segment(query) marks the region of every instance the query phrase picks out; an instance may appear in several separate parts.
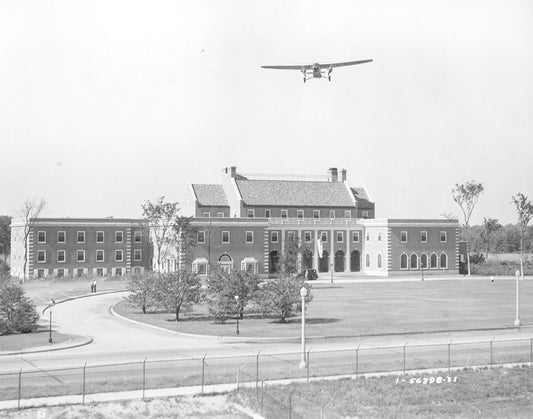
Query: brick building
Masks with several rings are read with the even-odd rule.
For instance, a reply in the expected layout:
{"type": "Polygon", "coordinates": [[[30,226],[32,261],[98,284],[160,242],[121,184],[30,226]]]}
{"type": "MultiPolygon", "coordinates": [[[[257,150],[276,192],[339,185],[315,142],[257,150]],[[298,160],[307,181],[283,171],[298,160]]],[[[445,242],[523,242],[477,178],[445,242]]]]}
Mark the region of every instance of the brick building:
{"type": "MultiPolygon", "coordinates": [[[[248,270],[263,276],[275,275],[279,260],[288,245],[296,240],[304,249],[298,259],[299,269],[316,269],[321,275],[348,275],[361,274],[386,276],[424,271],[433,274],[456,274],[458,270],[458,224],[456,220],[375,219],[375,206],[364,187],[348,187],[346,170],[329,169],[325,177],[302,177],[298,179],[281,178],[271,175],[251,175],[238,173],[235,166],[222,169],[221,184],[190,184],[182,204],[183,214],[193,216],[192,225],[198,230],[197,245],[193,250],[192,269],[201,275],[205,275],[217,269],[235,269],[248,270]]],[[[170,251],[167,258],[177,258],[170,251]]],[[[170,260],[165,266],[176,266],[170,260]]]]}
{"type": "MultiPolygon", "coordinates": [[[[66,218],[40,218],[35,221],[28,238],[28,262],[26,268],[26,277],[39,277],[54,276],[59,277],[78,276],[118,276],[132,272],[142,272],[150,268],[151,249],[146,221],[139,219],[116,219],[112,218],[94,219],[66,218]]],[[[20,278],[24,277],[24,219],[13,219],[11,226],[11,275],[20,278]]]]}

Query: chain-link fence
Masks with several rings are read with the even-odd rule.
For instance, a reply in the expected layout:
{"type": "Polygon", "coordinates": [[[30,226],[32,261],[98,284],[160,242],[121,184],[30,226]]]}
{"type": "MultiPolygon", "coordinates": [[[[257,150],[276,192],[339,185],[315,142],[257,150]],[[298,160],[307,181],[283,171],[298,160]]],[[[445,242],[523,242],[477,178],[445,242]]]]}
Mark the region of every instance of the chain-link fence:
{"type": "MultiPolygon", "coordinates": [[[[445,344],[417,345],[407,343],[401,346],[373,347],[368,345],[347,350],[317,351],[311,350],[305,353],[259,353],[246,356],[212,357],[207,354],[197,358],[182,358],[159,360],[142,359],[137,362],[102,364],[97,365],[86,363],[75,367],[46,369],[25,367],[18,370],[0,372],[0,401],[17,401],[18,406],[24,405],[24,399],[72,395],[81,403],[85,403],[88,394],[132,391],[132,397],[144,398],[147,390],[166,388],[188,388],[189,393],[201,394],[221,390],[214,387],[222,384],[235,386],[236,381],[245,382],[247,388],[252,386],[255,392],[263,386],[262,398],[270,405],[283,405],[285,410],[290,405],[310,407],[302,397],[295,394],[295,398],[279,400],[265,389],[263,383],[272,383],[278,380],[293,379],[308,381],[314,377],[337,376],[356,376],[360,374],[398,371],[402,373],[421,369],[438,368],[451,369],[460,367],[514,363],[533,364],[533,338],[512,340],[495,340],[468,343],[460,342],[450,342],[445,344]]],[[[292,409],[297,416],[301,409],[296,407],[292,409]]],[[[305,417],[314,417],[306,413],[305,417]]]]}

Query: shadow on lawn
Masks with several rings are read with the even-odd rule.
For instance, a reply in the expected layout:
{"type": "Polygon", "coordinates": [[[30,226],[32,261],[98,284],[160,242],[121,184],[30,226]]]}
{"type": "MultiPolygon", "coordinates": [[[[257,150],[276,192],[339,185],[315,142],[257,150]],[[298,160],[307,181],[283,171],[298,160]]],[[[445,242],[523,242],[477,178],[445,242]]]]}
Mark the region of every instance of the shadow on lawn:
{"type": "MultiPolygon", "coordinates": [[[[340,320],[341,319],[333,318],[306,318],[305,322],[307,323],[305,324],[322,324],[339,322],[340,320]]],[[[270,323],[283,324],[293,324],[295,323],[300,324],[301,322],[301,318],[290,318],[292,319],[287,319],[284,321],[282,321],[278,319],[270,322],[270,323]]]]}

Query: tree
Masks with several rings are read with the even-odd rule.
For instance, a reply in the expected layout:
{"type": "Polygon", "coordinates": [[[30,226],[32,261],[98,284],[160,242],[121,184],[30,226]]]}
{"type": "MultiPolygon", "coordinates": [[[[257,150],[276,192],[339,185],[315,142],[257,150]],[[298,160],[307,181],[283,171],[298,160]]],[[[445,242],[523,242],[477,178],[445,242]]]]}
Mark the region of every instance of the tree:
{"type": "Polygon", "coordinates": [[[523,265],[524,235],[525,236],[528,224],[533,217],[533,205],[529,199],[523,193],[518,193],[512,197],[512,201],[516,207],[520,229],[520,258],[521,278],[523,279],[524,272],[523,265]]]}
{"type": "Polygon", "coordinates": [[[3,262],[5,263],[8,255],[10,254],[11,237],[10,232],[11,216],[2,215],[0,218],[0,252],[3,256],[3,262]]]}
{"type": "Polygon", "coordinates": [[[157,290],[156,292],[158,304],[162,306],[169,311],[175,314],[176,321],[180,320],[180,313],[185,312],[189,312],[194,304],[200,301],[202,289],[200,278],[192,272],[188,272],[184,270],[177,270],[179,271],[159,275],[156,284],[157,290]]]}
{"type": "Polygon", "coordinates": [[[278,263],[280,268],[277,270],[283,274],[297,274],[301,268],[304,258],[312,254],[311,245],[302,241],[299,237],[294,236],[287,239],[280,259],[278,263]]]}
{"type": "Polygon", "coordinates": [[[192,250],[197,244],[197,233],[198,229],[192,226],[191,223],[192,217],[177,216],[173,224],[173,231],[174,237],[172,240],[175,245],[178,259],[178,270],[184,270],[188,271],[191,269],[192,257],[192,250]]]}
{"type": "Polygon", "coordinates": [[[24,290],[18,285],[8,280],[4,280],[0,282],[0,335],[4,334],[8,334],[16,332],[21,333],[29,333],[37,330],[37,323],[39,316],[34,305],[30,299],[24,295],[24,290]]]}
{"type": "Polygon", "coordinates": [[[305,301],[309,303],[312,299],[311,287],[305,281],[304,277],[292,275],[281,275],[280,277],[266,283],[257,294],[256,300],[263,314],[268,314],[278,316],[281,322],[285,322],[287,318],[292,316],[297,312],[301,310],[301,301],[300,288],[305,287],[308,291],[305,301]]]}
{"type": "Polygon", "coordinates": [[[156,305],[156,284],[159,275],[155,273],[142,273],[144,274],[133,275],[129,277],[128,284],[129,288],[132,293],[129,297],[129,300],[140,307],[145,315],[147,310],[147,309],[152,306],[156,305]]]}
{"type": "Polygon", "coordinates": [[[483,228],[482,232],[481,237],[485,246],[485,251],[486,255],[485,259],[487,259],[490,251],[492,241],[491,240],[493,235],[498,231],[504,227],[498,222],[498,219],[492,218],[488,218],[484,217],[483,222],[483,228]]]}
{"type": "Polygon", "coordinates": [[[156,256],[156,270],[161,273],[162,267],[161,263],[167,254],[172,241],[172,226],[179,212],[178,202],[173,203],[165,202],[165,196],[160,196],[154,204],[148,200],[142,205],[143,215],[148,221],[148,225],[152,236],[152,241],[154,248],[154,252],[156,256]]]}
{"type": "Polygon", "coordinates": [[[459,185],[457,183],[452,191],[452,196],[454,200],[460,207],[464,216],[464,224],[466,236],[467,266],[468,277],[471,275],[470,268],[469,238],[469,222],[471,215],[480,195],[484,189],[483,185],[474,181],[459,185]]]}
{"type": "Polygon", "coordinates": [[[209,278],[207,284],[207,293],[206,297],[209,307],[210,316],[214,318],[216,323],[224,323],[226,319],[232,316],[232,314],[238,313],[239,317],[243,318],[244,311],[247,305],[255,299],[255,295],[259,287],[259,279],[257,275],[242,271],[236,271],[229,273],[221,271],[214,276],[209,278]],[[240,297],[235,300],[235,296],[240,297]]]}
{"type": "Polygon", "coordinates": [[[27,273],[28,251],[28,247],[29,237],[31,233],[36,220],[40,215],[44,209],[46,205],[46,201],[42,198],[35,198],[31,199],[27,199],[24,204],[22,208],[18,211],[18,215],[24,220],[23,233],[24,253],[23,278],[23,282],[26,278],[27,273]]]}

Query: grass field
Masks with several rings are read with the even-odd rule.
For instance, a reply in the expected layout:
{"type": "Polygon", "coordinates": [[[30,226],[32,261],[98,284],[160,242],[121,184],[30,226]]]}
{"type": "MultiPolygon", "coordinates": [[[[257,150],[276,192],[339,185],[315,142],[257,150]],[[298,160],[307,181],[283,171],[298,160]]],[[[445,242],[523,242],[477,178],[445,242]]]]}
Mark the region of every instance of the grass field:
{"type": "MultiPolygon", "coordinates": [[[[269,386],[264,389],[263,400],[263,415],[266,419],[288,417],[289,396],[292,392],[291,404],[295,413],[292,417],[320,417],[320,407],[324,406],[343,416],[363,418],[369,417],[378,418],[414,417],[433,418],[467,417],[486,418],[533,418],[533,369],[529,367],[520,368],[466,371],[450,374],[450,381],[447,374],[424,374],[413,376],[400,377],[396,376],[353,380],[349,379],[313,382],[305,384],[294,384],[283,386],[269,386]],[[437,377],[443,378],[443,382],[438,382],[437,377]]],[[[232,394],[231,398],[239,403],[250,407],[257,412],[261,411],[260,391],[244,389],[232,394]]]]}
{"type": "MultiPolygon", "coordinates": [[[[315,297],[308,307],[306,316],[308,336],[348,336],[376,334],[511,327],[515,319],[515,282],[511,280],[497,280],[493,283],[488,280],[450,280],[415,282],[359,283],[314,284],[312,292],[315,297]]],[[[208,318],[205,307],[199,307],[182,321],[176,323],[171,313],[160,313],[143,314],[141,310],[124,300],[115,306],[116,312],[130,318],[181,332],[222,336],[235,336],[236,320],[232,318],[224,324],[215,324],[208,318]]],[[[300,326],[300,317],[296,317],[283,324],[274,319],[264,319],[248,314],[240,323],[240,336],[284,337],[297,336],[300,326]]],[[[521,320],[524,325],[533,325],[533,281],[520,281],[521,309],[521,320]]]]}
{"type": "Polygon", "coordinates": [[[48,346],[51,347],[56,344],[75,338],[75,335],[63,334],[53,331],[52,334],[53,343],[49,344],[49,331],[45,328],[40,328],[39,330],[33,333],[21,334],[16,334],[0,336],[0,352],[7,351],[17,351],[28,348],[48,346]]]}

